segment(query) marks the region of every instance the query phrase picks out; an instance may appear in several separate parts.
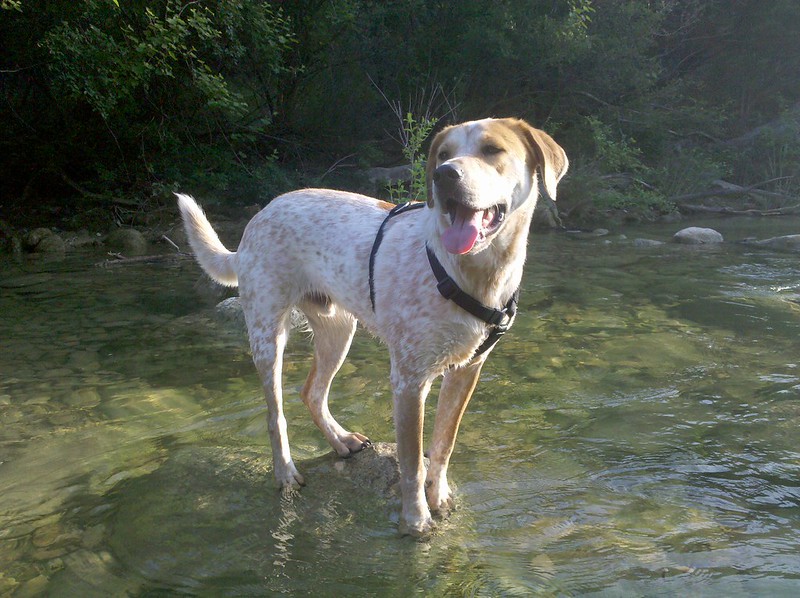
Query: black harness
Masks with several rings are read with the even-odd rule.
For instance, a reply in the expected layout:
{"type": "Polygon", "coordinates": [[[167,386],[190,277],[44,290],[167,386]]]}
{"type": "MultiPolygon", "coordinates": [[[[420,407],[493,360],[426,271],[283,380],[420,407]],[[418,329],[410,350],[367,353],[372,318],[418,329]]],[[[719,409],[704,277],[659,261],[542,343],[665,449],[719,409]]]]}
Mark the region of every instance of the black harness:
{"type": "MultiPolygon", "coordinates": [[[[472,359],[476,358],[491,349],[510,328],[517,310],[519,295],[519,288],[514,292],[509,300],[502,309],[488,307],[463,291],[448,274],[426,242],[426,251],[430,266],[437,281],[437,288],[442,296],[447,300],[452,301],[461,308],[491,327],[489,334],[482,344],[478,347],[472,359]]],[[[369,283],[370,299],[373,311],[375,310],[374,268],[375,258],[383,238],[384,230],[389,220],[395,216],[408,211],[425,207],[425,203],[412,203],[408,202],[394,207],[388,214],[379,227],[371,251],[369,261],[369,283]]]]}

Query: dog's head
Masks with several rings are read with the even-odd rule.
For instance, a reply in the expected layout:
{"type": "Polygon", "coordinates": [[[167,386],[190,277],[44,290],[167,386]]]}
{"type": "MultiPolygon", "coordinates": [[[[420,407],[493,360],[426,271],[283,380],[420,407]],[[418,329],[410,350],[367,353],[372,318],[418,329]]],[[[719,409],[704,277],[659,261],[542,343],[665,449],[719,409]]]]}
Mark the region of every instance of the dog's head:
{"type": "Polygon", "coordinates": [[[548,134],[532,127],[522,120],[507,118],[475,121],[448,127],[437,134],[430,147],[427,165],[427,178],[428,206],[439,211],[441,238],[446,250],[455,254],[476,253],[486,248],[503,227],[507,218],[529,200],[531,212],[538,195],[537,172],[541,172],[544,186],[549,196],[555,201],[557,184],[567,170],[568,162],[565,152],[548,134]]]}

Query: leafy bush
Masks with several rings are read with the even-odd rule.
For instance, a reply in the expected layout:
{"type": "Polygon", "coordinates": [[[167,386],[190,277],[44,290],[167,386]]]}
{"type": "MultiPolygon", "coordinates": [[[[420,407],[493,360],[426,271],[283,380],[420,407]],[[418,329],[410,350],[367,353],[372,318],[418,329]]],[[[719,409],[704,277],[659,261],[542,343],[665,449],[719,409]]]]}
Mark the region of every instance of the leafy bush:
{"type": "Polygon", "coordinates": [[[390,200],[394,203],[402,203],[406,201],[416,201],[425,200],[427,194],[426,177],[426,156],[423,150],[423,145],[435,126],[438,119],[425,116],[421,116],[415,119],[414,115],[409,112],[405,117],[402,127],[402,141],[403,145],[402,152],[405,159],[411,167],[411,174],[408,190],[402,182],[397,182],[389,185],[388,189],[390,200]]]}
{"type": "Polygon", "coordinates": [[[164,184],[207,182],[225,187],[227,181],[254,175],[256,163],[273,161],[273,148],[266,135],[274,116],[275,78],[286,69],[284,57],[295,42],[280,10],[258,0],[187,2],[176,0],[144,0],[112,3],[106,0],[83,0],[61,9],[41,0],[23,1],[8,26],[19,32],[28,27],[39,36],[35,46],[47,71],[35,75],[53,103],[33,105],[19,78],[6,87],[6,97],[16,114],[17,132],[26,137],[46,125],[58,133],[50,145],[61,148],[37,159],[40,169],[80,181],[89,190],[147,196],[164,184]]]}
{"type": "MultiPolygon", "coordinates": [[[[401,154],[389,139],[397,124],[383,106],[384,96],[413,98],[434,81],[460,100],[457,120],[515,115],[556,133],[574,165],[565,187],[586,188],[588,196],[561,195],[579,203],[596,199],[603,205],[659,205],[659,198],[693,190],[719,171],[743,186],[771,179],[770,191],[797,195],[798,135],[782,137],[778,128],[735,148],[727,143],[792,110],[800,96],[800,45],[800,3],[790,0],[763,3],[727,0],[642,2],[615,0],[521,0],[512,2],[399,0],[393,2],[312,0],[74,0],[0,0],[0,37],[4,42],[0,76],[0,194],[29,203],[44,193],[100,198],[119,193],[142,197],[177,184],[228,189],[279,189],[288,183],[281,171],[327,172],[324,165],[397,163],[401,154]]],[[[400,117],[406,130],[425,130],[434,116],[439,126],[456,119],[455,111],[429,113],[405,106],[400,117]]],[[[409,161],[418,164],[413,179],[421,175],[421,140],[413,141],[420,146],[409,161]]],[[[410,195],[422,196],[419,182],[410,195]]]]}

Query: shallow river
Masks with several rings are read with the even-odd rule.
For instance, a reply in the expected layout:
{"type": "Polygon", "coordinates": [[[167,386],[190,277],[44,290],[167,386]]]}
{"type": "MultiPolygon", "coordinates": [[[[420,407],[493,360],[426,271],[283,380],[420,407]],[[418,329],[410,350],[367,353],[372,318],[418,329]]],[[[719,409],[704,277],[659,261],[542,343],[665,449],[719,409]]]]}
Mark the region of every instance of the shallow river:
{"type": "MultiPolygon", "coordinates": [[[[0,261],[0,596],[196,595],[417,595],[790,596],[800,592],[800,260],[797,255],[752,249],[732,243],[711,249],[681,246],[633,247],[633,237],[667,240],[680,225],[663,225],[590,240],[554,234],[534,234],[517,325],[494,350],[465,418],[450,470],[459,508],[427,543],[398,537],[396,504],[313,477],[299,497],[281,498],[270,476],[264,404],[242,336],[227,330],[210,316],[213,302],[197,290],[199,270],[190,259],[100,269],[101,253],[78,253],[61,262],[0,261]]],[[[332,393],[332,409],[346,425],[379,441],[393,441],[386,353],[374,340],[360,333],[332,393]]],[[[309,341],[296,333],[287,353],[285,383],[291,445],[300,470],[329,450],[297,394],[309,366],[309,341]]],[[[720,220],[711,224],[730,240],[800,232],[800,220],[720,220]]]]}

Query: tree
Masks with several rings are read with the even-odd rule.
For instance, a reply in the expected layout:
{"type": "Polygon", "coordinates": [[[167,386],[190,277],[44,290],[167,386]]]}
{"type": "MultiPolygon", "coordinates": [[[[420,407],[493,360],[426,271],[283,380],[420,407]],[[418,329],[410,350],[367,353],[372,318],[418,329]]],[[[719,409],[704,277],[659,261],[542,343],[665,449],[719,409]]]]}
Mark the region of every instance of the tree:
{"type": "Polygon", "coordinates": [[[4,121],[12,123],[0,142],[11,150],[11,159],[4,161],[6,184],[31,188],[43,177],[64,179],[86,196],[85,188],[125,193],[147,193],[151,185],[200,174],[224,173],[231,164],[245,166],[242,156],[249,151],[267,150],[261,157],[267,161],[270,151],[257,143],[274,116],[273,79],[284,70],[283,57],[293,38],[279,10],[255,0],[184,3],[174,0],[143,0],[122,3],[88,0],[56,6],[40,0],[26,0],[18,10],[8,12],[2,26],[4,37],[13,41],[5,61],[12,66],[4,76],[4,121]]]}

